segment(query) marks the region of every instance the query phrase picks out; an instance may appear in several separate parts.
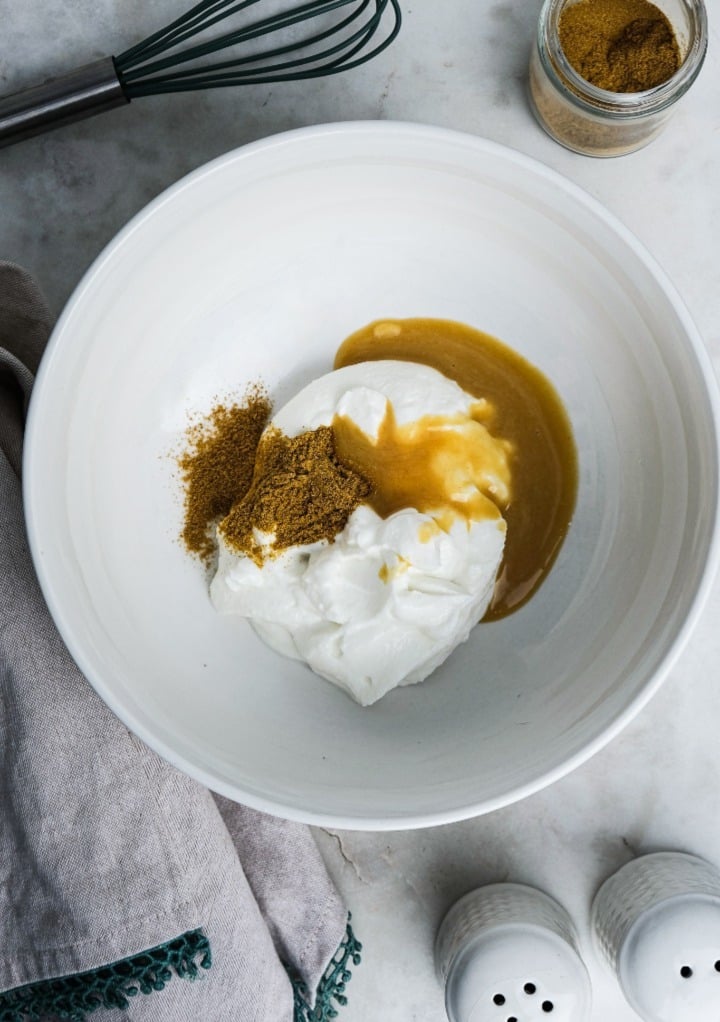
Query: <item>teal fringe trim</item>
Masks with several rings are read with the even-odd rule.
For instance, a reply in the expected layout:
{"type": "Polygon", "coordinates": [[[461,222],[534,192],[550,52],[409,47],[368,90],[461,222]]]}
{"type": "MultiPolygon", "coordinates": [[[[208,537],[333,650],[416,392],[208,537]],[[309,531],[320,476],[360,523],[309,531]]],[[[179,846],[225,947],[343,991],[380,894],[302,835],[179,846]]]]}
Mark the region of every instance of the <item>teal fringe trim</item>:
{"type": "Polygon", "coordinates": [[[99,1008],[128,1008],[128,999],[140,993],[147,994],[163,989],[173,976],[194,980],[198,975],[198,968],[209,970],[212,963],[210,944],[201,930],[194,930],[155,948],[100,968],[79,974],[29,984],[0,994],[0,1022],[35,1022],[50,1015],[69,1022],[84,1022],[86,1016],[99,1008]]]}
{"type": "Polygon", "coordinates": [[[337,1017],[338,1010],[333,1001],[343,1007],[348,1003],[345,994],[346,985],[352,977],[349,964],[360,965],[362,945],[355,937],[350,923],[352,916],[348,913],[348,921],[344,938],[328,966],[317,988],[314,1007],[310,1006],[309,990],[299,976],[288,970],[293,987],[294,997],[294,1022],[326,1022],[337,1017]]]}

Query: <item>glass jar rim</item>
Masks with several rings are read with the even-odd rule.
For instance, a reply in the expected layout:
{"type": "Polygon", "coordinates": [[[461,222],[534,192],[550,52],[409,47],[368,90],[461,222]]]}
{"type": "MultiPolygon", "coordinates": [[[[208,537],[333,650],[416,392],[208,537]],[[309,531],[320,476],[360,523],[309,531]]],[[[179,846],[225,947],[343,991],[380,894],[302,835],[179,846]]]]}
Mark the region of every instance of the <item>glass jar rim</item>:
{"type": "Polygon", "coordinates": [[[683,0],[691,17],[691,35],[682,62],[676,72],[664,82],[648,90],[630,93],[613,92],[594,85],[581,76],[569,62],[560,44],[558,30],[560,13],[570,0],[545,0],[538,20],[537,45],[540,58],[551,80],[563,88],[567,98],[583,109],[617,118],[630,118],[656,113],[671,105],[689,89],[699,73],[707,52],[708,31],[707,14],[704,0],[683,0]]]}

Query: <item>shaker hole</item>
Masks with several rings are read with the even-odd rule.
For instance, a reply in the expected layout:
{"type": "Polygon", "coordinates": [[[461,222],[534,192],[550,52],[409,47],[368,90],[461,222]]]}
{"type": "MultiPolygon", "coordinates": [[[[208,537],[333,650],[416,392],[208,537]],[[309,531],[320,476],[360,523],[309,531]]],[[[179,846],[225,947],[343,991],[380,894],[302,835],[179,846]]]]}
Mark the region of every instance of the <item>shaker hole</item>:
{"type": "Polygon", "coordinates": [[[537,988],[534,983],[529,982],[524,985],[523,989],[526,994],[531,995],[535,993],[537,988]]]}
{"type": "Polygon", "coordinates": [[[720,972],[720,960],[719,960],[714,963],[714,965],[715,971],[720,972]]]}
{"type": "Polygon", "coordinates": [[[547,1001],[543,1001],[541,1006],[543,1011],[550,1014],[554,1009],[554,1003],[548,1000],[547,1001]]]}
{"type": "Polygon", "coordinates": [[[509,1018],[508,1016],[507,1022],[517,1022],[517,1018],[514,1016],[510,1016],[509,1018]]]}
{"type": "Polygon", "coordinates": [[[693,971],[691,967],[687,966],[683,966],[680,970],[681,977],[686,979],[692,977],[693,971]]]}
{"type": "Polygon", "coordinates": [[[493,998],[493,1003],[501,1007],[505,1002],[505,996],[500,993],[496,993],[493,998]]]}

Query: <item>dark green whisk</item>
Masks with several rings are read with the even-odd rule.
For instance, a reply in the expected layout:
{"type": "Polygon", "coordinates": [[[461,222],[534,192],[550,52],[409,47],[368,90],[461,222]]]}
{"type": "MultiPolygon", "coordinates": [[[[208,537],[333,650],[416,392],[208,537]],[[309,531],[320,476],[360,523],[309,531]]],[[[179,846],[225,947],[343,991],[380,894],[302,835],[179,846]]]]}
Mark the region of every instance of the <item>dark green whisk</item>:
{"type": "Polygon", "coordinates": [[[362,65],[387,47],[398,34],[401,23],[399,0],[306,0],[252,21],[243,12],[268,0],[202,0],[176,20],[118,56],[104,58],[47,83],[0,100],[0,146],[6,146],[49,129],[124,104],[138,97],[164,93],[297,80],[326,76],[362,65]],[[213,35],[215,27],[232,19],[235,25],[213,35]],[[222,52],[225,59],[211,59],[222,52]]]}

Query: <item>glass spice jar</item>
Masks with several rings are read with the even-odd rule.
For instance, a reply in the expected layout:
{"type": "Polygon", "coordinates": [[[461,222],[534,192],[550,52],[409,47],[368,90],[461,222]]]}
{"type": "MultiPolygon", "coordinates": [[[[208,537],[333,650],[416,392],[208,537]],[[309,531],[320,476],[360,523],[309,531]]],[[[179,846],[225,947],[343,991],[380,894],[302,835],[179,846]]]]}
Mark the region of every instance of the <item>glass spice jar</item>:
{"type": "Polygon", "coordinates": [[[529,77],[530,106],[541,125],[557,142],[578,153],[599,157],[624,155],[643,147],[658,135],[670,117],[677,101],[690,87],[700,71],[707,48],[707,15],[703,0],[652,0],[668,19],[675,33],[682,60],[677,71],[665,82],[643,92],[612,92],[595,86],[581,77],[568,61],[560,45],[559,24],[562,11],[577,0],[545,0],[539,19],[537,37],[531,55],[529,77]]]}

